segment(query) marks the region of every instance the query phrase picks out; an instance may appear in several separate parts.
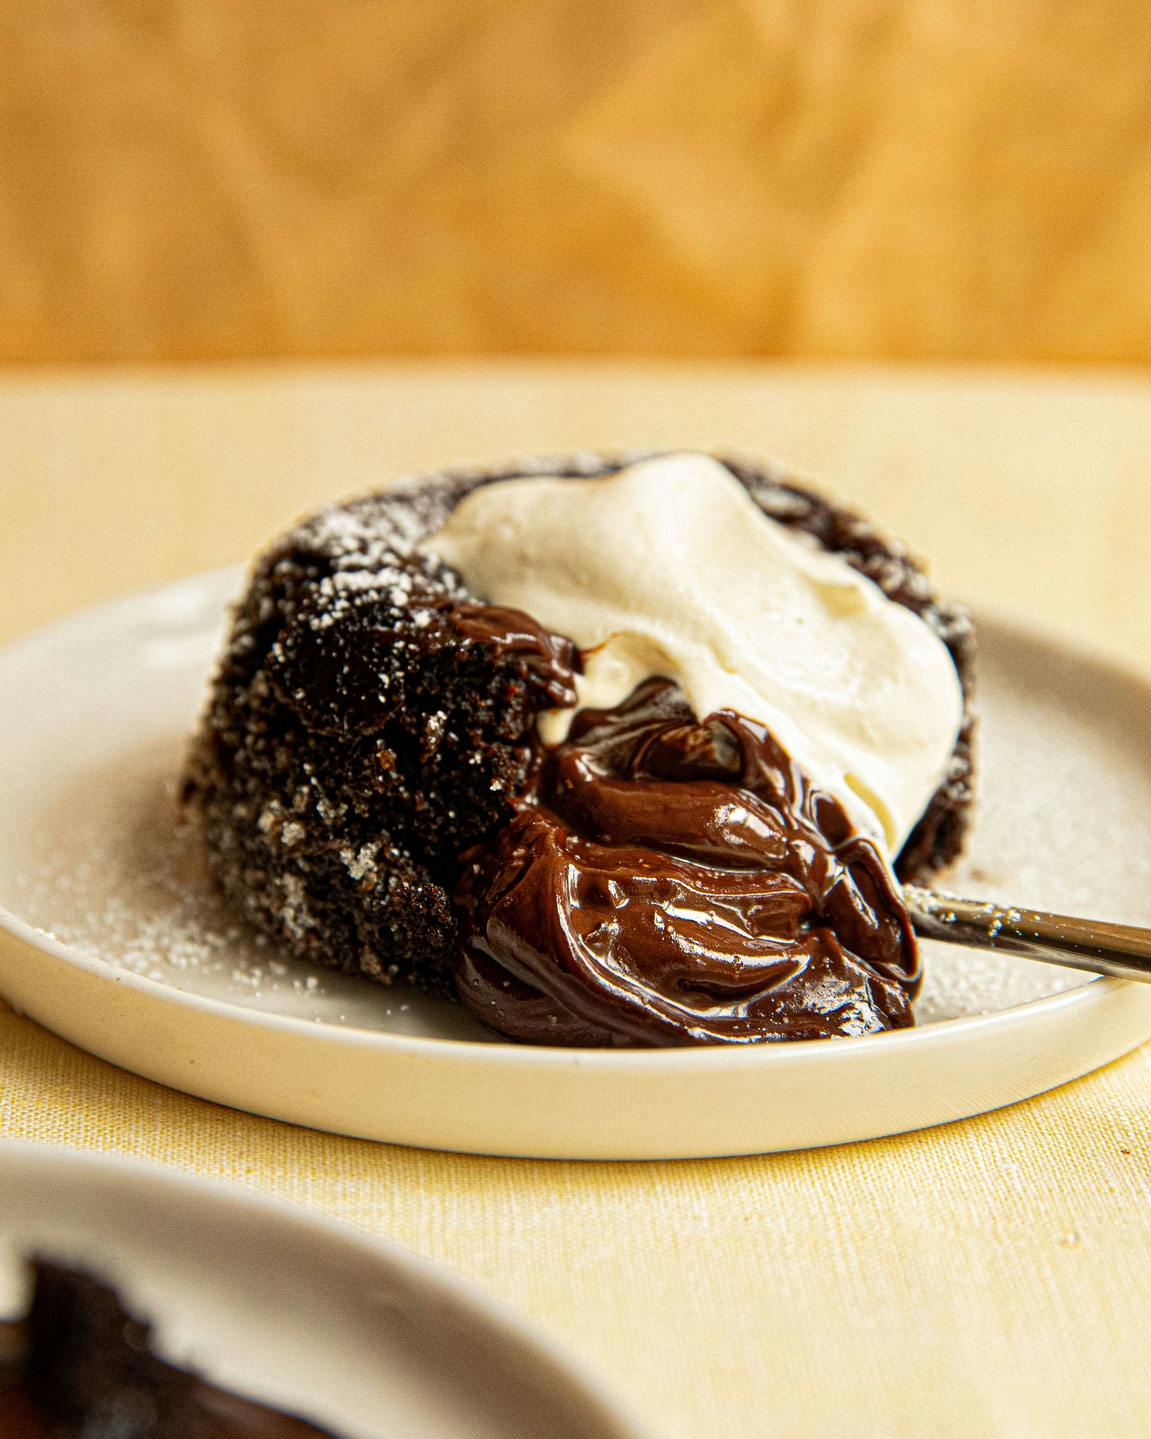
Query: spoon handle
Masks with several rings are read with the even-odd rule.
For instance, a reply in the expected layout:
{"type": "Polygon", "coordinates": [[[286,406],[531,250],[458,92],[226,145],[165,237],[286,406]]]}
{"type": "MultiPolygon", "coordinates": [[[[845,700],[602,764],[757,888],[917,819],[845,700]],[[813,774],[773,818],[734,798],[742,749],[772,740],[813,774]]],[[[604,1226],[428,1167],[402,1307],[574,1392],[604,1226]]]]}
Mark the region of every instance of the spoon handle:
{"type": "Polygon", "coordinates": [[[934,892],[914,885],[905,885],[902,890],[917,934],[923,938],[1001,951],[1062,966],[1151,983],[1151,929],[1050,913],[982,901],[972,901],[934,892]]]}

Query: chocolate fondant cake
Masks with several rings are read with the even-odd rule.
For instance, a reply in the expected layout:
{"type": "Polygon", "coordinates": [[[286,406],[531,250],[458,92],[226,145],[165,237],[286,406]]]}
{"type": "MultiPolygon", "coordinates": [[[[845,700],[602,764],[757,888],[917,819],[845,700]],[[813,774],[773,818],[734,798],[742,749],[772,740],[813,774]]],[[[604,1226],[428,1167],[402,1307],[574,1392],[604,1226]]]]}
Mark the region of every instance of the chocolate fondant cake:
{"type": "Polygon", "coordinates": [[[911,1024],[919,958],[895,879],[923,879],[954,860],[962,846],[972,794],[972,629],[965,612],[938,601],[916,561],[860,518],[763,466],[723,455],[718,461],[769,522],[872,582],[888,601],[917,617],[951,658],[958,697],[940,780],[888,853],[855,823],[854,793],[828,794],[759,716],[727,706],[696,714],[676,680],[656,668],[627,697],[599,707],[581,703],[578,688],[591,651],[535,616],[476,592],[429,545],[469,495],[505,480],[615,476],[652,456],[585,454],[423,476],[305,520],[260,557],[238,608],[188,767],[184,794],[201,825],[213,878],[258,928],[301,958],[385,983],[406,982],[461,1000],[503,1034],[536,1042],[626,1045],[738,1042],[862,1033],[911,1024]],[[538,720],[549,711],[573,715],[567,732],[544,744],[538,720]]]}
{"type": "Polygon", "coordinates": [[[126,1309],[116,1289],[84,1272],[42,1259],[32,1261],[33,1293],[27,1317],[0,1324],[0,1439],[336,1439],[309,1422],[216,1387],[201,1376],[168,1363],[150,1351],[150,1326],[126,1309]]]}

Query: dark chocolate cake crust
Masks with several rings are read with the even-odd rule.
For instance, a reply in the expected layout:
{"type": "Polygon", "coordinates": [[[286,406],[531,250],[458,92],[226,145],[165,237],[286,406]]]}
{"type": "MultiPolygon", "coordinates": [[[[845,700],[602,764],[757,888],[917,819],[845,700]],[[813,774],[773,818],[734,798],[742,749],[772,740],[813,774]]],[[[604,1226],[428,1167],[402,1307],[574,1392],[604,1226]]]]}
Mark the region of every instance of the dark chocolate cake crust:
{"type": "MultiPolygon", "coordinates": [[[[526,475],[586,477],[608,474],[657,452],[635,452],[527,459],[406,479],[387,491],[321,512],[298,525],[259,559],[238,607],[188,765],[183,793],[201,823],[212,877],[258,929],[307,961],[451,995],[456,922],[451,900],[462,850],[493,835],[511,816],[510,798],[526,786],[533,751],[527,740],[539,709],[549,702],[530,666],[508,648],[488,645],[457,622],[458,605],[477,599],[442,562],[415,552],[468,493],[486,483],[526,475]]],[[[949,772],[896,861],[899,878],[921,880],[952,863],[963,845],[972,798],[974,632],[967,612],[939,601],[917,562],[864,520],[760,463],[718,454],[767,515],[836,553],[933,628],[952,655],[963,687],[966,711],[949,772]]]]}

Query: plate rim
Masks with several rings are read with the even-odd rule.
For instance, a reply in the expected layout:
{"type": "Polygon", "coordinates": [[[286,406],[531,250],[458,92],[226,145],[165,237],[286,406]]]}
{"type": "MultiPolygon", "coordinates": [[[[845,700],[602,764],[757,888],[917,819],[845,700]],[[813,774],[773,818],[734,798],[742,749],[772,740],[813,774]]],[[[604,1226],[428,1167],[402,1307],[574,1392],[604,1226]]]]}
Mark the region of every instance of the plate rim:
{"type": "MultiPolygon", "coordinates": [[[[414,1035],[303,1019],[194,993],[134,972],[61,941],[0,905],[0,932],[106,982],[225,1021],[238,1022],[350,1047],[422,1055],[441,1055],[458,1063],[473,1059],[506,1067],[581,1066],[626,1073],[636,1068],[650,1070],[671,1062],[677,1069],[753,1066],[767,1062],[777,1065],[850,1063],[860,1046],[910,1049],[960,1036],[976,1036],[1006,1023],[1027,1027],[1062,1009],[1097,1004],[1109,993],[1134,982],[1101,975],[1068,989],[994,1010],[864,1036],[836,1037],[831,1045],[819,1040],[737,1045],[680,1046],[626,1049],[522,1044],[500,1039],[480,1041],[431,1035],[414,1035]]],[[[66,639],[69,631],[96,622],[111,626],[118,610],[187,589],[193,593],[242,578],[246,565],[227,565],[194,573],[162,584],[137,588],[87,605],[38,626],[0,647],[0,666],[42,643],[66,639]]],[[[1024,640],[1080,658],[1145,692],[1151,706],[1151,678],[1132,663],[1060,633],[1057,627],[1016,615],[1001,605],[974,606],[977,640],[981,626],[1009,630],[1024,640]]]]}
{"type": "MultiPolygon", "coordinates": [[[[591,1407],[591,1416],[610,1439],[654,1439],[653,1431],[645,1427],[592,1368],[521,1311],[463,1275],[392,1238],[361,1227],[341,1217],[229,1180],[118,1152],[87,1149],[68,1144],[0,1137],[0,1163],[59,1169],[61,1180],[76,1165],[92,1174],[132,1184],[157,1185],[174,1194],[190,1192],[221,1216],[226,1207],[249,1211],[253,1216],[270,1214],[282,1225],[303,1231],[399,1271],[437,1299],[444,1299],[497,1335],[500,1341],[526,1351],[547,1369],[549,1378],[566,1381],[573,1399],[591,1407]]],[[[0,1219],[0,1239],[4,1238],[4,1221],[0,1219]]]]}

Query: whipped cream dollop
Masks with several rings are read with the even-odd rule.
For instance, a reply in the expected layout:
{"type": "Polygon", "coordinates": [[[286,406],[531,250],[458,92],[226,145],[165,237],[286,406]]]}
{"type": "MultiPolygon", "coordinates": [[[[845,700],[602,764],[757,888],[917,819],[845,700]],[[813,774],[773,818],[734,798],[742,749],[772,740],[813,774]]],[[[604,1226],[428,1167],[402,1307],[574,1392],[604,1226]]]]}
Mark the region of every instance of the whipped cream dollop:
{"type": "MultiPolygon", "coordinates": [[[[490,604],[523,611],[582,650],[585,673],[577,677],[578,709],[619,705],[645,678],[666,677],[680,685],[698,718],[729,709],[767,726],[813,783],[838,798],[859,830],[894,858],[948,770],[964,711],[960,681],[947,649],[929,626],[845,562],[765,515],[731,472],[707,455],[682,453],[648,459],[599,479],[525,477],[484,485],[467,496],[423,548],[456,569],[472,593],[490,604]]],[[[541,714],[541,739],[554,745],[566,738],[574,708],[541,714]]]]}

